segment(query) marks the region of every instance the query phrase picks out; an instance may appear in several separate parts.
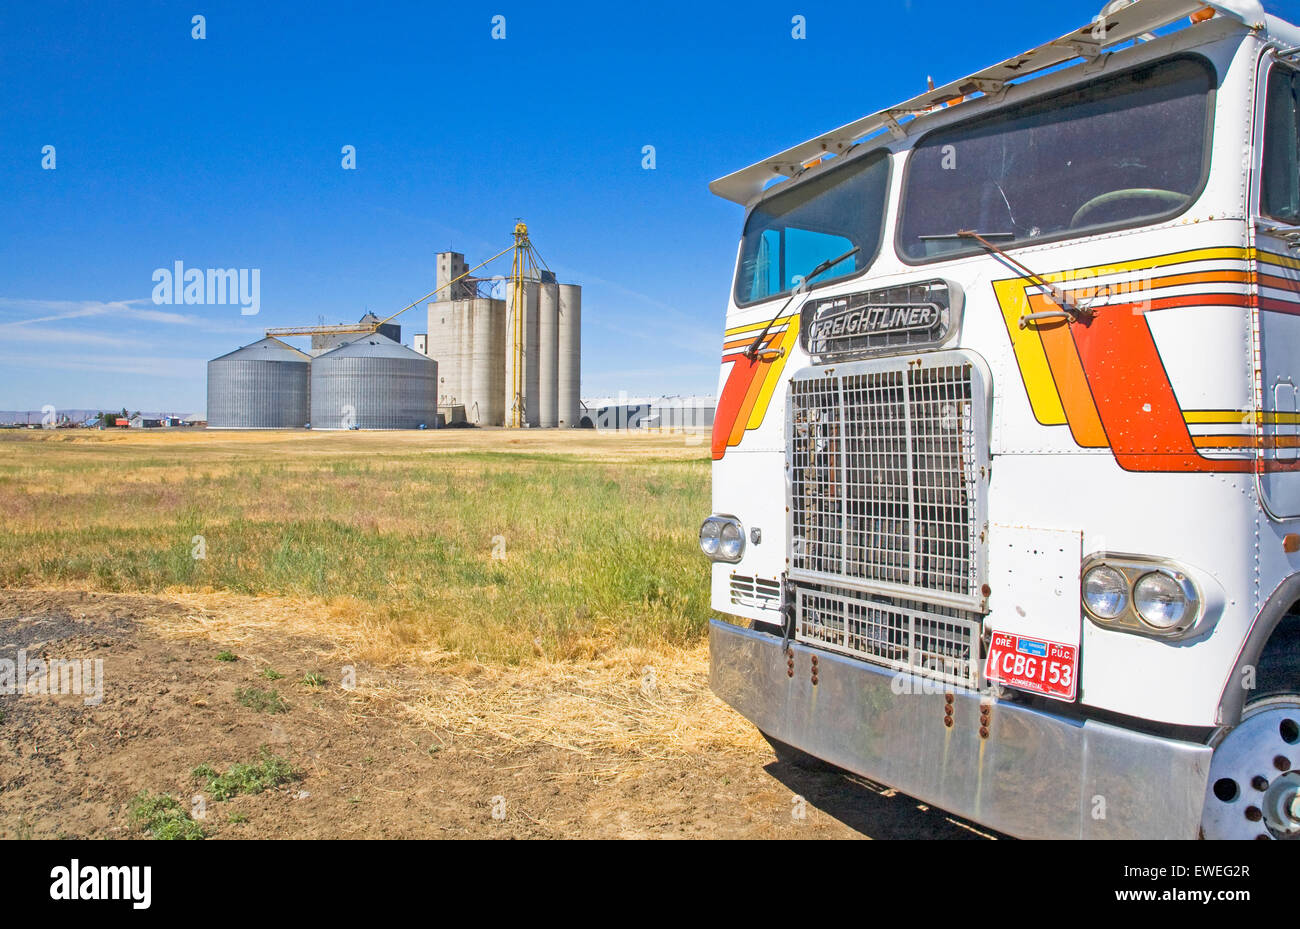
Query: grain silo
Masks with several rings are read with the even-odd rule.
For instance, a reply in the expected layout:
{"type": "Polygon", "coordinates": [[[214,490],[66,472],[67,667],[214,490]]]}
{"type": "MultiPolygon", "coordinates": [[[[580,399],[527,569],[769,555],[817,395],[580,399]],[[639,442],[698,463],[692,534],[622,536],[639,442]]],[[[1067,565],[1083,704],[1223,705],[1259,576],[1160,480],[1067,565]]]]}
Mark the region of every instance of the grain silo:
{"type": "Polygon", "coordinates": [[[538,308],[538,341],[539,349],[537,366],[539,387],[538,400],[538,426],[545,428],[555,428],[558,423],[558,312],[558,286],[552,277],[551,281],[543,280],[539,287],[538,308]]]}
{"type": "Polygon", "coordinates": [[[268,429],[301,428],[307,424],[310,356],[274,338],[268,337],[208,362],[207,413],[209,428],[224,429],[268,429]]]}
{"type": "Polygon", "coordinates": [[[449,300],[430,302],[428,318],[427,356],[438,362],[439,368],[438,403],[447,406],[461,403],[460,392],[460,356],[461,348],[460,315],[455,302],[449,300]]]}
{"type": "Polygon", "coordinates": [[[558,334],[557,383],[558,426],[568,428],[577,427],[580,423],[581,286],[573,284],[559,284],[558,289],[558,334]]]}
{"type": "Polygon", "coordinates": [[[472,299],[460,299],[453,302],[452,312],[456,319],[457,343],[455,349],[457,364],[457,374],[456,403],[464,406],[467,418],[473,401],[474,372],[473,368],[475,339],[472,299]]]}
{"type": "Polygon", "coordinates": [[[438,387],[438,363],[377,333],[365,334],[316,358],[311,363],[311,423],[313,429],[404,429],[435,428],[437,423],[438,387]]]}
{"type": "Polygon", "coordinates": [[[488,426],[513,425],[517,392],[522,403],[519,425],[577,427],[579,422],[581,286],[572,284],[560,285],[551,271],[536,267],[525,269],[518,334],[515,325],[516,300],[514,278],[504,278],[504,299],[477,297],[478,288],[488,279],[470,279],[453,282],[455,273],[467,273],[462,255],[442,252],[438,256],[438,297],[427,304],[428,330],[423,353],[439,363],[439,406],[450,416],[461,406],[467,423],[488,426]],[[517,333],[522,340],[522,351],[516,343],[517,333]]]}
{"type": "Polygon", "coordinates": [[[472,355],[470,360],[471,380],[466,416],[468,422],[478,425],[499,425],[504,422],[505,378],[505,309],[502,301],[485,298],[477,298],[472,301],[471,314],[473,333],[472,355]]]}

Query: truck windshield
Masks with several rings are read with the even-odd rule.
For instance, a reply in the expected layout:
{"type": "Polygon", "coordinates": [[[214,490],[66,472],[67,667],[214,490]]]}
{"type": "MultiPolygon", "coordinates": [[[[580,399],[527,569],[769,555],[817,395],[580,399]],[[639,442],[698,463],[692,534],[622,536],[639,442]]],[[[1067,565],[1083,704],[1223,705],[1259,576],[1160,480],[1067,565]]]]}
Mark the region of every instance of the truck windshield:
{"type": "Polygon", "coordinates": [[[1214,75],[1209,63],[1199,58],[1177,58],[1093,82],[1087,86],[1015,106],[985,118],[932,132],[921,140],[910,157],[904,187],[898,244],[903,257],[916,262],[972,252],[977,246],[952,234],[967,229],[997,235],[1000,247],[1089,234],[1102,229],[1150,223],[1182,212],[1198,196],[1209,170],[1208,124],[1214,75]]]}
{"type": "Polygon", "coordinates": [[[856,246],[860,249],[852,260],[843,261],[819,275],[816,284],[855,274],[869,266],[879,250],[889,183],[889,155],[879,150],[834,168],[816,178],[776,194],[758,204],[748,218],[743,237],[735,291],[736,303],[744,305],[786,294],[799,284],[799,277],[828,259],[836,258],[856,246]]]}

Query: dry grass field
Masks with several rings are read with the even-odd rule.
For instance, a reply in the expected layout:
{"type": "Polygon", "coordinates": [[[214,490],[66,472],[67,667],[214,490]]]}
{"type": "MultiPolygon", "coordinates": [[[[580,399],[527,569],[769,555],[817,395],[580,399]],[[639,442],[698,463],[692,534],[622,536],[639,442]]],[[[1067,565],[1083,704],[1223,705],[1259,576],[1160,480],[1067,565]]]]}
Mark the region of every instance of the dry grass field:
{"type": "Polygon", "coordinates": [[[701,437],[447,429],[424,433],[0,432],[0,587],[71,587],[116,592],[235,593],[313,603],[340,622],[364,629],[373,659],[396,658],[412,648],[443,647],[467,658],[516,663],[534,656],[556,659],[594,657],[615,646],[684,647],[698,642],[708,619],[707,568],[694,542],[699,522],[709,510],[708,451],[701,437]]]}
{"type": "Polygon", "coordinates": [[[708,451],[702,437],[445,429],[425,433],[0,432],[0,657],[103,659],[104,702],[88,707],[78,696],[0,695],[0,837],[259,837],[292,836],[739,837],[972,836],[969,827],[841,774],[803,771],[779,764],[756,731],[707,690],[708,571],[694,540],[699,521],[709,510],[708,451]]]}

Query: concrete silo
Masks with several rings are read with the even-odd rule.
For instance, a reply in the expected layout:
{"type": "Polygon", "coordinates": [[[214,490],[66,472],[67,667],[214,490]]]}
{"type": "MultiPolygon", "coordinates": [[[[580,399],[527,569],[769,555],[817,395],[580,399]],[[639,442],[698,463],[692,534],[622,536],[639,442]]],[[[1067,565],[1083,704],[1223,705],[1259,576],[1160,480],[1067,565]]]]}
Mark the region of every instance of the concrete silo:
{"type": "Polygon", "coordinates": [[[311,365],[311,422],[314,430],[363,429],[371,430],[435,428],[437,424],[438,387],[438,362],[376,333],[361,336],[314,359],[311,365]]]}
{"type": "Polygon", "coordinates": [[[580,421],[581,286],[573,284],[559,284],[558,288],[557,363],[557,391],[558,425],[567,428],[577,427],[580,421]]]}
{"type": "Polygon", "coordinates": [[[308,403],[310,356],[274,338],[269,337],[207,362],[207,414],[209,427],[219,429],[268,429],[301,428],[307,424],[309,416],[308,403]]]}
{"type": "Polygon", "coordinates": [[[552,281],[542,281],[539,287],[538,308],[538,425],[543,428],[555,428],[558,423],[558,320],[559,302],[558,285],[552,281]]]}
{"type": "Polygon", "coordinates": [[[452,313],[456,320],[457,340],[454,355],[456,363],[456,376],[455,403],[464,405],[467,417],[472,402],[474,345],[475,339],[472,312],[472,299],[459,299],[453,302],[452,313]]]}
{"type": "MultiPolygon", "coordinates": [[[[515,425],[516,403],[522,403],[518,424],[532,427],[579,426],[581,286],[557,284],[554,273],[527,261],[520,296],[516,299],[514,277],[504,279],[504,299],[478,298],[476,288],[482,280],[472,278],[446,287],[434,301],[427,303],[428,323],[424,354],[439,363],[439,405],[444,408],[462,406],[466,422],[476,425],[515,425]]],[[[456,273],[466,273],[463,257],[456,253],[439,254],[438,284],[445,287],[456,273]]]]}
{"type": "Polygon", "coordinates": [[[505,334],[505,308],[502,301],[476,297],[471,303],[470,317],[473,333],[472,355],[469,367],[472,373],[466,412],[467,422],[479,425],[501,425],[504,421],[506,347],[505,334]]]}
{"type": "Polygon", "coordinates": [[[427,356],[439,364],[438,401],[439,405],[450,405],[463,402],[461,398],[460,362],[461,342],[460,321],[463,315],[457,313],[455,301],[432,301],[428,305],[428,323],[427,356]]]}

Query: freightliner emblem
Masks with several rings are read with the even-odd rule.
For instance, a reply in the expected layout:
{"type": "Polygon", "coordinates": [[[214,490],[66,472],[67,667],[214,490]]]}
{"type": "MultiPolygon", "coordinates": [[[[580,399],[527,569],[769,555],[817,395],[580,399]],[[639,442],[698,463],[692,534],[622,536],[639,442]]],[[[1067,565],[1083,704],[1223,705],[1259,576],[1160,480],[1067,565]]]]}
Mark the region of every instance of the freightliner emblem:
{"type": "Polygon", "coordinates": [[[817,361],[823,362],[941,344],[951,335],[954,319],[960,310],[960,289],[954,302],[952,289],[945,281],[927,281],[922,283],[811,300],[804,307],[802,315],[804,345],[817,361]]]}

